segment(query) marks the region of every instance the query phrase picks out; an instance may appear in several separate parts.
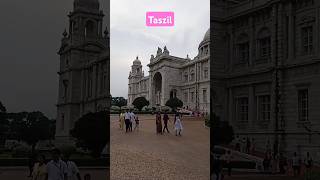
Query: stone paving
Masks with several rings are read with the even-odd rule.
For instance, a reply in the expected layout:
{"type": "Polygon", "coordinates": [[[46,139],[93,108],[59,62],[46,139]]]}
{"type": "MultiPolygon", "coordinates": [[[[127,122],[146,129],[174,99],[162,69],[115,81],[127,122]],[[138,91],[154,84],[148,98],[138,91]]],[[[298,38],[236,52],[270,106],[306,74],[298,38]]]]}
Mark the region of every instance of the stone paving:
{"type": "MultiPolygon", "coordinates": [[[[171,134],[156,135],[155,116],[147,115],[140,115],[140,130],[135,132],[127,133],[123,131],[119,130],[118,120],[118,116],[111,116],[111,180],[190,180],[196,179],[199,180],[209,180],[210,162],[209,156],[210,142],[210,130],[204,127],[203,121],[197,120],[187,120],[182,122],[184,127],[184,129],[181,137],[173,135],[173,123],[169,121],[169,132],[171,129],[171,134]]],[[[170,117],[172,121],[174,117],[170,117]]]]}

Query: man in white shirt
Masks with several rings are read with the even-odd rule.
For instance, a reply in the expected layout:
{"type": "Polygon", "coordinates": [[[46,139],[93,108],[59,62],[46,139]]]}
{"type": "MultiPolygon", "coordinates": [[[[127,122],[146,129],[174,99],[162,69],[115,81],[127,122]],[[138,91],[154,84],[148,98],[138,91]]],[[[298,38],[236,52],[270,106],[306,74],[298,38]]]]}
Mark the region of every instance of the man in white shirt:
{"type": "Polygon", "coordinates": [[[70,160],[70,155],[68,154],[67,153],[64,157],[64,162],[66,163],[67,167],[67,172],[68,180],[81,180],[80,172],[77,166],[74,162],[70,160]]]}
{"type": "Polygon", "coordinates": [[[130,114],[130,131],[132,131],[132,128],[135,121],[135,115],[132,111],[131,109],[130,114]]]}
{"type": "Polygon", "coordinates": [[[47,166],[48,180],[68,180],[67,173],[67,166],[65,162],[61,160],[61,153],[59,149],[54,149],[52,152],[52,157],[54,159],[49,162],[48,162],[47,166]]]}

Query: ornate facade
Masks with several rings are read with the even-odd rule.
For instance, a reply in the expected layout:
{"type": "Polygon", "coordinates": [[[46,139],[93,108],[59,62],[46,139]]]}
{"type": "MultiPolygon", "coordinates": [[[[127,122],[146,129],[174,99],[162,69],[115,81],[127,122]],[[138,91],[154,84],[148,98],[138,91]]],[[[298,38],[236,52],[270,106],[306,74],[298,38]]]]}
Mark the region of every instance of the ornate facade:
{"type": "Polygon", "coordinates": [[[310,0],[287,0],[283,1],[265,0],[240,0],[236,1],[222,0],[215,0],[211,2],[212,10],[211,25],[212,45],[211,77],[212,99],[212,111],[224,120],[229,121],[233,126],[237,135],[254,138],[258,149],[264,152],[266,143],[269,139],[275,150],[286,152],[290,157],[295,151],[303,155],[310,150],[313,157],[320,161],[320,145],[319,140],[320,125],[319,114],[320,98],[319,94],[320,90],[320,18],[319,13],[320,1],[310,0]]]}
{"type": "Polygon", "coordinates": [[[165,46],[164,49],[158,48],[156,56],[151,55],[150,63],[148,64],[149,70],[149,76],[144,76],[142,69],[141,61],[137,58],[133,62],[129,76],[128,93],[128,104],[132,104],[135,98],[140,97],[144,97],[149,101],[151,106],[165,106],[166,101],[170,99],[170,97],[176,97],[183,101],[184,107],[194,111],[209,112],[210,96],[209,94],[210,82],[209,70],[210,66],[210,30],[208,30],[198,48],[198,54],[192,61],[189,57],[183,58],[172,56],[165,46]]]}
{"type": "Polygon", "coordinates": [[[58,53],[60,56],[59,85],[59,93],[57,106],[56,139],[58,143],[64,143],[71,140],[70,131],[73,127],[75,122],[83,115],[89,112],[94,112],[106,110],[110,107],[110,89],[109,85],[110,79],[109,70],[110,66],[109,45],[109,39],[107,30],[103,31],[103,20],[104,14],[100,9],[98,0],[74,0],[74,10],[69,15],[69,32],[65,31],[62,38],[61,47],[58,53]]]}

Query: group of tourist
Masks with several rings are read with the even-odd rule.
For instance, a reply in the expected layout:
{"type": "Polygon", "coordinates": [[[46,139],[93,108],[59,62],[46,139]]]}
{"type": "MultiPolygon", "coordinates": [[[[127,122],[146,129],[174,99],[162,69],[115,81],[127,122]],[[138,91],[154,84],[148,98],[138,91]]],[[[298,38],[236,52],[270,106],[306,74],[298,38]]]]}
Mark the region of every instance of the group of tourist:
{"type": "MultiPolygon", "coordinates": [[[[52,160],[51,160],[47,162],[46,159],[45,155],[38,155],[37,159],[35,160],[33,164],[30,164],[31,166],[30,176],[32,180],[81,180],[81,178],[79,170],[75,162],[74,162],[69,159],[69,155],[64,155],[63,157],[59,149],[53,149],[52,152],[52,160]]],[[[84,179],[89,180],[91,176],[87,174],[84,179]]]]}
{"type": "MultiPolygon", "coordinates": [[[[140,124],[138,115],[137,115],[131,110],[126,110],[126,112],[121,112],[119,118],[119,126],[120,130],[124,130],[124,125],[125,127],[125,132],[131,132],[136,130],[139,131],[139,124],[140,124]]],[[[170,121],[169,115],[165,112],[162,117],[161,111],[156,114],[156,132],[157,134],[161,134],[166,133],[164,132],[170,133],[168,126],[168,122],[170,121]]],[[[176,136],[181,136],[182,128],[183,130],[181,119],[181,114],[177,112],[174,116],[174,121],[173,123],[176,136]]]]}
{"type": "MultiPolygon", "coordinates": [[[[158,112],[156,116],[156,130],[157,134],[161,134],[165,133],[165,130],[167,130],[167,133],[170,133],[168,127],[169,116],[168,115],[166,112],[163,114],[163,118],[161,116],[161,112],[158,112]],[[160,119],[163,119],[163,128],[162,127],[162,120],[160,119]]],[[[177,136],[181,136],[182,128],[183,130],[181,119],[181,114],[177,113],[174,116],[174,120],[173,124],[174,124],[175,135],[177,136]]]]}
{"type": "Polygon", "coordinates": [[[126,134],[128,132],[136,131],[134,130],[139,130],[139,119],[138,115],[134,114],[131,110],[126,110],[125,114],[124,112],[122,112],[120,113],[119,122],[119,127],[122,131],[124,128],[125,125],[126,134]],[[134,124],[134,128],[133,130],[133,126],[134,124]]]}
{"type": "Polygon", "coordinates": [[[311,171],[313,165],[313,161],[311,156],[309,152],[307,152],[307,154],[303,162],[301,159],[297,154],[295,151],[293,154],[293,156],[291,160],[287,160],[287,158],[281,152],[279,156],[275,154],[271,154],[271,152],[267,152],[264,158],[263,163],[264,171],[268,173],[278,173],[283,174],[290,173],[294,175],[295,176],[300,176],[301,172],[301,169],[304,167],[307,174],[311,171]]]}

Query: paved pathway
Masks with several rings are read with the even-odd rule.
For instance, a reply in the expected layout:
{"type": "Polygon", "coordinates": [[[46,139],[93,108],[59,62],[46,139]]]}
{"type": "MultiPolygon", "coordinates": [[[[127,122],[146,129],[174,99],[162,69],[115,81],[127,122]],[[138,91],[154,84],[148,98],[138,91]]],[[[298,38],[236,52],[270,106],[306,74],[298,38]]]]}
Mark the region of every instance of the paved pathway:
{"type": "MultiPolygon", "coordinates": [[[[118,116],[111,116],[111,179],[114,180],[171,180],[209,180],[210,162],[209,156],[210,142],[210,134],[209,130],[203,126],[203,121],[195,120],[191,120],[183,121],[184,130],[181,137],[177,137],[173,135],[173,126],[171,121],[169,130],[171,130],[171,134],[159,135],[156,134],[155,117],[150,115],[140,115],[140,132],[125,133],[124,131],[119,130],[118,123],[118,116]]],[[[172,121],[174,117],[170,117],[172,121]]]]}

